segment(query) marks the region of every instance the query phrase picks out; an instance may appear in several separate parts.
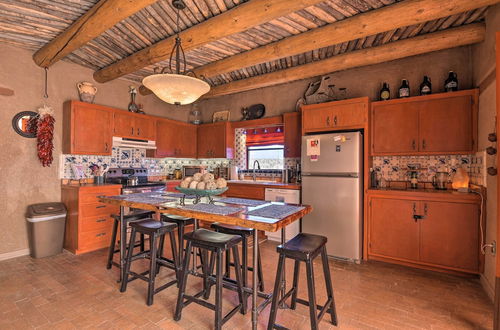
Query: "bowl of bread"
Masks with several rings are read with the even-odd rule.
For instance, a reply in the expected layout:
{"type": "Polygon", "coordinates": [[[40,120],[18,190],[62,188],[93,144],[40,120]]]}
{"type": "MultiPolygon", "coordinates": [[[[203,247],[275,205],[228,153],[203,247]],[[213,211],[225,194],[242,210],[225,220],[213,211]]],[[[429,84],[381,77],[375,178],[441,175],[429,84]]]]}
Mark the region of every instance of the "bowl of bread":
{"type": "Polygon", "coordinates": [[[195,173],[192,177],[188,177],[184,178],[176,189],[187,196],[195,196],[196,198],[195,203],[199,202],[201,197],[208,197],[210,202],[214,202],[212,201],[211,196],[219,195],[223,193],[228,189],[227,182],[224,178],[220,178],[216,179],[212,173],[195,173]]]}

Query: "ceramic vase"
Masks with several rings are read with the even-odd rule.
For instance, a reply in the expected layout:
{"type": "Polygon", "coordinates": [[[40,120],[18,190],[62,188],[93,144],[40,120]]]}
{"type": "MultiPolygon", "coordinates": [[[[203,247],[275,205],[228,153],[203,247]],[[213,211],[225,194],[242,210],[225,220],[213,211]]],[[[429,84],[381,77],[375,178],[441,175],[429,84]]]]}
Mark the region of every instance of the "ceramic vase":
{"type": "Polygon", "coordinates": [[[94,102],[95,94],[97,93],[97,89],[92,83],[88,82],[79,82],[78,84],[77,82],[77,87],[79,94],[80,101],[89,103],[93,103],[94,102]]]}

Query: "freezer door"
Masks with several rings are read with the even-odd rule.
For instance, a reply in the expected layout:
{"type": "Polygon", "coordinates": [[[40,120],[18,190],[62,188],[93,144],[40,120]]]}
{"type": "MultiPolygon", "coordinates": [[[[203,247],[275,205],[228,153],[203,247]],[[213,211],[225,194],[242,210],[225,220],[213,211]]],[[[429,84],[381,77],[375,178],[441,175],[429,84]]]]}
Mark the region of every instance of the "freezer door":
{"type": "Polygon", "coordinates": [[[347,133],[340,133],[302,136],[302,154],[301,169],[303,174],[312,173],[358,173],[361,171],[362,151],[362,136],[360,132],[351,132],[347,133]],[[307,143],[311,140],[320,139],[320,155],[316,161],[311,161],[311,157],[307,155],[307,143]],[[344,143],[342,137],[346,137],[344,143]]]}
{"type": "Polygon", "coordinates": [[[312,205],[313,211],[302,219],[302,228],[303,232],[325,236],[328,238],[327,247],[327,252],[330,256],[357,261],[361,260],[362,230],[362,211],[361,196],[362,188],[361,186],[362,178],[309,176],[302,179],[302,204],[312,205]]]}

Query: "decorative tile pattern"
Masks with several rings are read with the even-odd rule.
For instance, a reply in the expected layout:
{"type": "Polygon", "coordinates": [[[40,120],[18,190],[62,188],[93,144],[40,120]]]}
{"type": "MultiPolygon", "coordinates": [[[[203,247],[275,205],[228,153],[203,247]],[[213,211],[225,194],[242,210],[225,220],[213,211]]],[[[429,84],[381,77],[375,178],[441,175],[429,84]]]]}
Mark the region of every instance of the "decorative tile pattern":
{"type": "Polygon", "coordinates": [[[71,164],[83,164],[86,176],[91,178],[91,172],[89,167],[92,163],[101,166],[105,164],[111,167],[122,167],[143,168],[148,169],[149,176],[161,176],[170,174],[176,169],[181,169],[183,165],[206,165],[209,171],[213,171],[217,166],[229,166],[232,160],[226,159],[196,159],[174,158],[146,158],[146,149],[119,148],[113,147],[112,156],[72,155],[62,155],[62,163],[60,177],[63,179],[74,179],[71,164]]]}
{"type": "Polygon", "coordinates": [[[247,169],[247,162],[246,139],[246,134],[244,134],[245,130],[243,129],[235,129],[235,155],[234,153],[235,158],[234,160],[235,164],[238,168],[243,170],[247,169]]]}
{"type": "Polygon", "coordinates": [[[387,181],[408,181],[408,171],[412,168],[417,168],[419,173],[419,182],[432,182],[432,178],[436,172],[446,172],[450,174],[449,182],[451,182],[453,176],[456,172],[457,168],[462,167],[466,169],[471,179],[471,183],[479,185],[483,185],[485,181],[483,177],[485,172],[484,167],[484,153],[478,153],[475,155],[444,155],[422,156],[397,156],[373,157],[373,168],[377,171],[379,176],[383,178],[387,181]]]}

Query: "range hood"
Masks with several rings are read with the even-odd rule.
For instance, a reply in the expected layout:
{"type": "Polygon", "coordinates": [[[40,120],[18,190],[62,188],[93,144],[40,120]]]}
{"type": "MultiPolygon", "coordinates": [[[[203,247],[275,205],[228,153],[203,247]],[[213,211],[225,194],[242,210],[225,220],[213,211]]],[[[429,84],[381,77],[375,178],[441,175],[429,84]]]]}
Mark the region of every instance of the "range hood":
{"type": "Polygon", "coordinates": [[[112,141],[114,147],[130,148],[145,149],[157,149],[155,141],[147,140],[135,139],[118,137],[114,137],[113,136],[112,141]]]}

